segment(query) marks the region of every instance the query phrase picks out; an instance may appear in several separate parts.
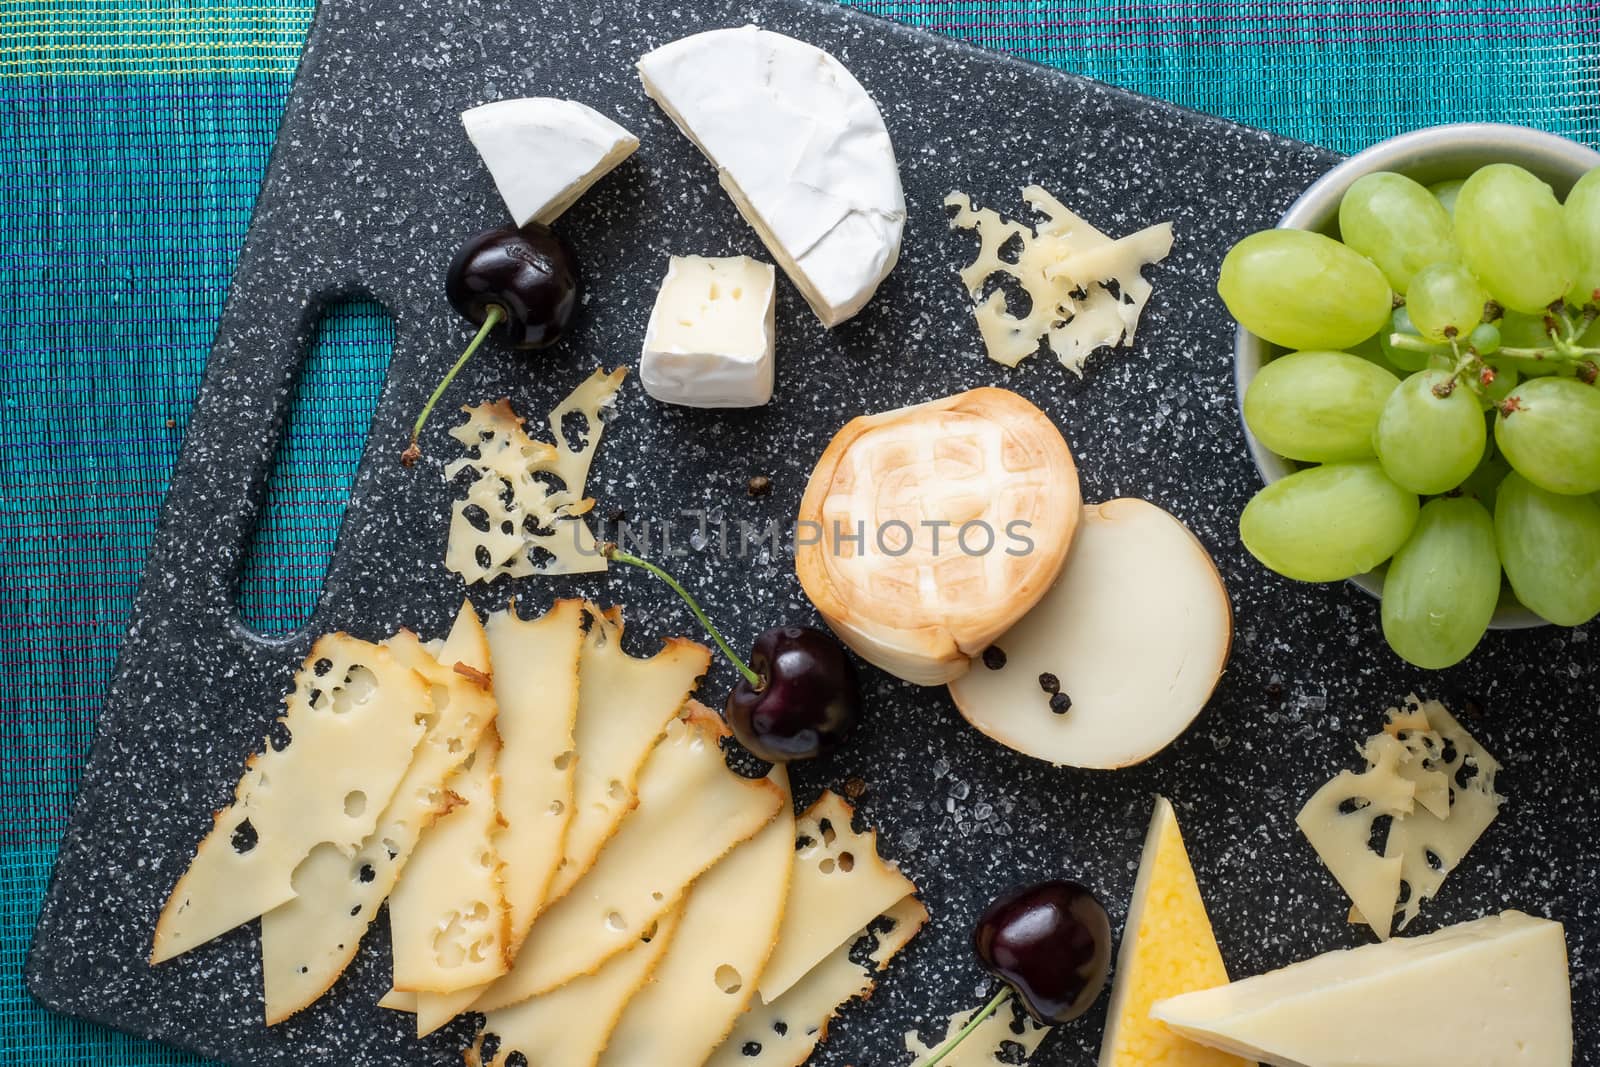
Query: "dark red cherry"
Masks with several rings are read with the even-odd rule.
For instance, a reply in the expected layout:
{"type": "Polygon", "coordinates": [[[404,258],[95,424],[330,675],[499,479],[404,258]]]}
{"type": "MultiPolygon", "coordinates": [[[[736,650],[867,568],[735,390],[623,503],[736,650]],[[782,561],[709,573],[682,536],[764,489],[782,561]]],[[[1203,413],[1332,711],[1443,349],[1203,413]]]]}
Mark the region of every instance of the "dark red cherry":
{"type": "Polygon", "coordinates": [[[482,327],[492,308],[499,307],[504,340],[515,349],[543,348],[557,341],[571,320],[581,291],[574,259],[564,241],[551,228],[535,222],[519,228],[501,227],[485,231],[466,241],[457,252],[446,273],[446,295],[453,308],[472,323],[482,327]]]}
{"type": "Polygon", "coordinates": [[[1013,888],[995,899],[978,919],[974,932],[974,948],[984,968],[1011,988],[1034,1019],[1045,1026],[1078,1019],[1096,1002],[1107,980],[1112,952],[1111,928],[1106,911],[1090,891],[1078,883],[1058,880],[1013,888]]]}
{"type": "Polygon", "coordinates": [[[840,748],[852,731],[860,715],[860,688],[855,668],[839,643],[825,632],[810,627],[784,626],[766,630],[756,639],[747,663],[758,679],[757,684],[742,676],[726,700],[726,719],[740,743],[757,757],[773,762],[815,758],[840,748]]]}

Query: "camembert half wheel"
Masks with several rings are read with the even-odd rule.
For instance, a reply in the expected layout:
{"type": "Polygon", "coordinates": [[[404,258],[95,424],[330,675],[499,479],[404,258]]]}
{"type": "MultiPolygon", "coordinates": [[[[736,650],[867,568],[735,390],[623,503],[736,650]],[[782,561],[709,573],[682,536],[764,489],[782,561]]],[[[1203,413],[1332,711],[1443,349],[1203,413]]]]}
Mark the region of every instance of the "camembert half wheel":
{"type": "Polygon", "coordinates": [[[975,657],[1033,607],[1061,572],[1080,514],[1079,480],[1072,453],[1055,424],[1033,404],[1006,389],[981,388],[936,401],[852,420],[834,437],[817,464],[801,503],[795,568],[806,593],[834,631],[863,658],[898,677],[925,686],[945,683],[964,674],[975,657]]]}

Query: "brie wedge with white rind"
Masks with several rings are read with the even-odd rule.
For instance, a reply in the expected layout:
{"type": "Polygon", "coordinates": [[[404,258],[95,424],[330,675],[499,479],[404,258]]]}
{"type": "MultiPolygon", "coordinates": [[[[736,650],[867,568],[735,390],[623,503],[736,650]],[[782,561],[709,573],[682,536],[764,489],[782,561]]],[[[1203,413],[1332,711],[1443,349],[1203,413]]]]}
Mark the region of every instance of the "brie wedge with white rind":
{"type": "MultiPolygon", "coordinates": [[[[612,1035],[600,1062],[602,1067],[700,1067],[725,1037],[756,994],[756,984],[777,942],[794,864],[795,819],[787,803],[762,831],[737,847],[696,881],[683,907],[678,932],[650,982],[633,997],[612,1035]]],[[[789,789],[784,765],[778,764],[769,776],[788,797],[789,789]]]]}
{"type": "Polygon", "coordinates": [[[1402,938],[1326,954],[1265,975],[1156,1002],[1151,1016],[1190,1039],[1272,1067],[1348,1067],[1355,1064],[1400,1067],[1566,1067],[1573,1062],[1571,990],[1564,931],[1560,923],[1509,911],[1415,938],[1402,938]]]}
{"type": "Polygon", "coordinates": [[[326,992],[353,959],[366,930],[401,875],[423,832],[460,800],[445,789],[446,782],[477,746],[483,731],[498,715],[488,676],[490,661],[488,638],[471,604],[464,603],[437,660],[411,632],[403,630],[385,644],[403,663],[426,678],[432,690],[433,710],[426,720],[427,731],[415,751],[412,762],[372,833],[352,858],[330,845],[318,846],[294,872],[295,898],[266,913],[261,920],[261,942],[266,1020],[272,1026],[309,1005],[326,992]]]}
{"type": "Polygon", "coordinates": [[[922,685],[944,684],[968,672],[971,657],[977,656],[1032,609],[1059,576],[1081,514],[1078,476],[1071,450],[1052,421],[1034,405],[1007,389],[982,388],[931,402],[852,420],[832,439],[813,472],[800,505],[795,568],[807,595],[839,637],[863,658],[900,678],[922,685]]]}
{"type": "Polygon", "coordinates": [[[647,393],[660,402],[705,408],[764,406],[771,398],[774,384],[775,274],[772,266],[747,257],[718,258],[674,256],[657,296],[647,330],[640,366],[640,379],[647,393]]]}
{"type": "Polygon", "coordinates": [[[373,830],[410,765],[433,705],[427,682],[388,649],[338,633],[319,637],[304,662],[285,701],[286,709],[262,751],[248,759],[231,804],[214,815],[213,824],[161,910],[149,960],[154,965],[184,953],[294,898],[293,870],[321,844],[352,856],[373,830]]]}
{"type": "Polygon", "coordinates": [[[538,918],[518,954],[514,968],[478,1000],[476,1010],[490,1012],[520,1002],[599,969],[611,957],[624,950],[679,901],[691,883],[738,844],[754,836],[775,817],[788,798],[773,781],[745,779],[727,767],[721,745],[731,735],[720,716],[691,701],[686,717],[673,720],[639,776],[638,807],[626,817],[589,872],[538,918]]]}
{"type": "Polygon", "coordinates": [[[531,221],[549,225],[597,181],[638,149],[638,139],[612,120],[580,102],[555,98],[538,97],[500,100],[463,111],[460,117],[469,139],[477,149],[515,223],[520,227],[531,221]]]}
{"type": "Polygon", "coordinates": [[[1127,498],[1085,507],[1061,577],[1034,609],[992,643],[995,653],[974,659],[972,669],[949,684],[960,713],[982,732],[1014,750],[1057,765],[1111,769],[1144,761],[1175,741],[1206,705],[1228,659],[1232,632],[1231,605],[1218,571],[1203,546],[1178,519],[1147,501],[1127,498]]]}
{"type": "Polygon", "coordinates": [[[753,26],[704,32],[672,42],[643,56],[637,65],[645,90],[718,169],[719,181],[826,327],[836,326],[864,307],[897,260],[906,216],[904,195],[890,137],[872,97],[838,60],[815,46],[753,26]]]}

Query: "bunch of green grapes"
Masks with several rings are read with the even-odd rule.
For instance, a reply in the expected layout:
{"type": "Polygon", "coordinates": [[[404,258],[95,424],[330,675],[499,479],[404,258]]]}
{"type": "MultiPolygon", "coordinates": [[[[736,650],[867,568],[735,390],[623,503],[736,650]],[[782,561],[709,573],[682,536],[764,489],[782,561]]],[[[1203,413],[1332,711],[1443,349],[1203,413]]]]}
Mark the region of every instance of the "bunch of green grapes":
{"type": "Polygon", "coordinates": [[[1302,581],[1337,582],[1388,563],[1382,606],[1383,633],[1396,653],[1413,664],[1436,670],[1463,660],[1481,640],[1503,595],[1502,573],[1517,601],[1551,622],[1574,627],[1600,614],[1600,305],[1600,169],[1587,174],[1561,203],[1547,184],[1518,166],[1496,164],[1430,188],[1396,173],[1372,173],[1353,184],[1340,203],[1339,240],[1306,231],[1270,229],[1239,241],[1223,261],[1217,289],[1236,320],[1252,333],[1290,351],[1262,367],[1243,399],[1246,424],[1263,445],[1300,465],[1299,471],[1259,491],[1240,517],[1241,540],[1258,560],[1280,574],[1302,581]]]}

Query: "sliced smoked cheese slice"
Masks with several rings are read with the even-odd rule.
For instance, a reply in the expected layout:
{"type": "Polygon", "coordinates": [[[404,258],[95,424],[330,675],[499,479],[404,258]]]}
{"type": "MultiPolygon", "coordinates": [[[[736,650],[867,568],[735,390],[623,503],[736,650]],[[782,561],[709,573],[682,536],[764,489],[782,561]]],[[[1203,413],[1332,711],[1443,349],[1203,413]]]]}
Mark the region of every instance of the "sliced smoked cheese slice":
{"type": "Polygon", "coordinates": [[[1151,1015],[1185,1036],[1255,1062],[1284,1067],[1345,1067],[1358,1064],[1390,1067],[1563,1067],[1573,1062],[1572,992],[1563,927],[1559,923],[1509,911],[1415,938],[1402,938],[1326,954],[1253,979],[1157,1002],[1151,1015]]]}
{"type": "Polygon", "coordinates": [[[657,655],[643,659],[631,656],[622,647],[623,621],[620,606],[605,612],[588,605],[588,631],[579,660],[579,704],[574,728],[576,761],[573,810],[564,841],[563,857],[547,893],[552,902],[568,891],[589,868],[622,819],[637,804],[636,778],[660,735],[680,711],[710,664],[710,653],[705,647],[681,638],[668,638],[657,655]]]}
{"type": "Polygon", "coordinates": [[[877,915],[888,912],[894,903],[916,892],[916,887],[895,865],[879,858],[876,830],[856,831],[852,827],[854,812],[848,803],[836,794],[828,790],[797,820],[791,884],[778,943],[757,984],[763,1002],[773,1003],[808,972],[877,915]]]}
{"type": "MultiPolygon", "coordinates": [[[[1030,1018],[1013,997],[971,1031],[958,1046],[940,1061],[941,1067],[1007,1067],[1027,1061],[1051,1032],[1051,1028],[1039,1025],[1030,1018]]],[[[982,1008],[976,1008],[949,1016],[944,1036],[932,1046],[925,1045],[914,1030],[904,1036],[905,1048],[916,1057],[914,1062],[921,1064],[928,1055],[961,1032],[982,1008]]],[[[1189,1060],[1160,1061],[1139,1061],[1148,1067],[1190,1067],[1189,1060]]]]}
{"type": "MultiPolygon", "coordinates": [[[[681,907],[667,911],[644,935],[592,974],[578,977],[560,987],[517,1004],[487,1014],[483,1031],[464,1057],[468,1067],[504,1067],[513,1055],[521,1054],[522,1062],[548,1067],[594,1067],[628,1004],[639,997],[665,954],[680,935],[681,907]]],[[[654,1065],[654,1059],[637,1060],[633,1067],[654,1065]]]]}
{"type": "MultiPolygon", "coordinates": [[[[677,935],[658,966],[652,981],[633,997],[600,1059],[603,1067],[700,1067],[725,1037],[754,997],[756,984],[777,941],[794,863],[795,820],[787,800],[775,818],[758,834],[737,847],[696,881],[683,907],[677,935]]],[[[788,798],[788,779],[782,764],[775,766],[770,776],[788,798]]]]}
{"type": "Polygon", "coordinates": [[[935,401],[850,421],[831,441],[813,472],[800,505],[795,569],[807,594],[833,630],[862,657],[897,676],[923,686],[945,683],[967,672],[971,660],[1032,609],[1059,575],[1080,516],[1079,478],[1070,448],[1050,419],[1033,404],[1006,389],[982,388],[935,401]]]}
{"type": "Polygon", "coordinates": [[[471,108],[460,115],[467,136],[477,149],[517,227],[533,221],[549,225],[582,196],[586,190],[635,151],[640,141],[612,120],[580,102],[556,98],[536,97],[505,99],[471,108]]]}
{"type": "Polygon", "coordinates": [[[1229,980],[1171,804],[1159,795],[1144,846],[1115,972],[1115,978],[1099,1060],[1099,1067],[1148,1067],[1159,1064],[1181,1064],[1185,1067],[1251,1067],[1244,1060],[1191,1042],[1149,1017],[1150,1007],[1156,1000],[1227,984],[1229,980]]]}
{"type": "Polygon", "coordinates": [[[607,959],[626,949],[683,896],[686,887],[738,844],[756,835],[783,807],[786,795],[773,781],[745,779],[727,767],[720,744],[731,735],[718,715],[691,701],[686,717],[673,720],[639,776],[638,807],[625,818],[588,873],[538,918],[519,952],[515,968],[479,999],[476,1009],[487,1012],[515,1004],[597,970],[607,959]]]}
{"type": "Polygon", "coordinates": [[[286,712],[269,733],[265,749],[248,760],[231,805],[215,813],[213,824],[163,907],[154,934],[150,963],[172,959],[294,898],[293,871],[318,845],[329,845],[350,856],[367,840],[409,766],[433,708],[428,683],[387,649],[339,633],[318,638],[295,678],[293,691],[285,698],[286,712]]]}
{"type": "Polygon", "coordinates": [[[502,891],[502,863],[494,839],[503,826],[497,807],[499,742],[493,726],[485,730],[478,746],[449,785],[463,802],[435,823],[423,836],[389,900],[395,989],[412,992],[450,992],[489,982],[509,969],[509,911],[502,891]]]}
{"type": "Polygon", "coordinates": [[[1063,572],[1036,607],[973,660],[972,669],[950,683],[951,694],[962,715],[983,733],[1018,752],[1055,764],[1101,769],[1124,767],[1151,757],[1179,737],[1205,707],[1228,659],[1232,633],[1231,604],[1217,569],[1203,546],[1178,519],[1153,504],[1135,498],[1085,506],[1063,572]]]}
{"type": "Polygon", "coordinates": [[[869,998],[876,985],[876,972],[882,971],[927,922],[928,912],[915,897],[907,896],[869,924],[850,935],[776,1001],[769,1004],[758,997],[706,1063],[706,1067],[800,1067],[827,1036],[829,1025],[843,1007],[857,998],[869,998]],[[875,942],[865,955],[872,968],[851,959],[866,938],[875,942]]]}
{"type": "Polygon", "coordinates": [[[266,1020],[274,1025],[317,1000],[351,962],[367,929],[407,863],[422,833],[457,800],[445,788],[446,782],[478,744],[484,728],[496,718],[496,704],[488,685],[489,651],[486,635],[470,603],[464,603],[437,660],[410,631],[402,631],[386,644],[403,663],[427,679],[432,691],[433,710],[426,720],[427,731],[414,753],[412,763],[372,832],[353,858],[328,845],[318,846],[294,873],[295,898],[262,916],[261,940],[266,1020]]]}

